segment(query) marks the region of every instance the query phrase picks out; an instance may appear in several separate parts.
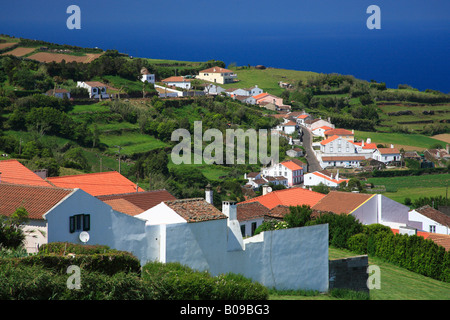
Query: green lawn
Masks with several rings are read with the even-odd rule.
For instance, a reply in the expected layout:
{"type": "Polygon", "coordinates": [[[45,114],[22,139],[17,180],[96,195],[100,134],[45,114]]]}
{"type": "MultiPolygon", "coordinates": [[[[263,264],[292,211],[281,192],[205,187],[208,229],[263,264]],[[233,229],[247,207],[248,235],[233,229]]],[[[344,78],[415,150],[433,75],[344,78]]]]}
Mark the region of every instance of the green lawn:
{"type": "Polygon", "coordinates": [[[131,155],[137,153],[142,153],[166,146],[168,145],[155,137],[139,133],[140,132],[125,132],[121,134],[100,134],[100,141],[108,146],[108,154],[114,154],[118,152],[118,148],[115,146],[122,146],[121,153],[123,155],[131,155]]]}
{"type": "MultiPolygon", "coordinates": [[[[399,267],[391,263],[386,262],[379,258],[373,257],[369,257],[369,265],[377,265],[380,269],[380,279],[381,289],[370,289],[370,300],[450,300],[450,283],[441,282],[418,274],[399,267]]],[[[291,295],[281,296],[271,295],[269,299],[276,300],[338,300],[327,294],[320,294],[313,296],[299,296],[291,295]]],[[[340,259],[359,255],[346,250],[329,247],[329,259],[340,259]]]]}
{"type": "Polygon", "coordinates": [[[403,147],[406,151],[407,149],[411,150],[414,149],[418,151],[422,151],[429,148],[436,143],[442,144],[442,141],[424,135],[416,134],[388,133],[370,132],[359,131],[355,130],[355,139],[357,140],[371,138],[372,142],[378,144],[384,144],[388,145],[392,144],[399,149],[403,147]]]}

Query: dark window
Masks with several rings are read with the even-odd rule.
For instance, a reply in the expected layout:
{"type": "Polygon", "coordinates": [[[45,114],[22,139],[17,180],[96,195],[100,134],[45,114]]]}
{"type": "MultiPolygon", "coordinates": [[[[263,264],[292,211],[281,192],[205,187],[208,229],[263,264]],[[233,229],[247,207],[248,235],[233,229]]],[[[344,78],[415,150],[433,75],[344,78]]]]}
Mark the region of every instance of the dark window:
{"type": "Polygon", "coordinates": [[[70,216],[69,219],[69,225],[70,233],[73,233],[77,231],[89,231],[90,229],[90,215],[86,214],[80,214],[78,215],[70,216]]]}
{"type": "Polygon", "coordinates": [[[251,235],[253,236],[255,231],[257,227],[257,223],[255,222],[254,221],[251,225],[251,235]]]}
{"type": "Polygon", "coordinates": [[[245,225],[241,225],[241,231],[243,238],[245,235],[245,225]]]}

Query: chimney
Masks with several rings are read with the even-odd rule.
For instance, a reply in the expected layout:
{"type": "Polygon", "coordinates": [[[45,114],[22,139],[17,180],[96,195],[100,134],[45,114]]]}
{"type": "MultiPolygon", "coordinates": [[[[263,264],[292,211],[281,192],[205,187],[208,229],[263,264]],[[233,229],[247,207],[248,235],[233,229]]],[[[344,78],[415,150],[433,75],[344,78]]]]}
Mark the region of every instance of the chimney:
{"type": "Polygon", "coordinates": [[[446,150],[449,155],[450,153],[450,144],[446,144],[446,150]]]}
{"type": "Polygon", "coordinates": [[[236,202],[234,201],[222,201],[222,213],[226,215],[227,216],[229,220],[237,220],[237,211],[236,202]]]}
{"type": "Polygon", "coordinates": [[[205,188],[205,198],[206,202],[211,203],[209,204],[213,204],[213,192],[210,184],[208,182],[208,184],[205,188]]]}
{"type": "Polygon", "coordinates": [[[335,180],[339,181],[339,170],[338,168],[337,173],[335,179],[335,180]]]}
{"type": "Polygon", "coordinates": [[[392,144],[391,143],[390,148],[394,148],[394,145],[392,144]]]}
{"type": "Polygon", "coordinates": [[[268,192],[269,194],[268,190],[269,186],[266,184],[262,186],[262,195],[266,195],[268,192]]]}

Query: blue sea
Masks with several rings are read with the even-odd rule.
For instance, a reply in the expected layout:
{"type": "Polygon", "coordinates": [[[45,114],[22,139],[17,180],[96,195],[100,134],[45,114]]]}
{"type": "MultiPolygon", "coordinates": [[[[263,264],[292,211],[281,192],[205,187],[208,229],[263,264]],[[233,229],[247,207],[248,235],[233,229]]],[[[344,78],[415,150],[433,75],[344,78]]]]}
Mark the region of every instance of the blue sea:
{"type": "Polygon", "coordinates": [[[450,93],[450,30],[448,22],[439,22],[422,25],[387,22],[383,24],[381,30],[368,30],[365,24],[365,20],[327,24],[321,23],[265,23],[263,18],[259,23],[247,23],[231,24],[221,28],[206,25],[196,21],[164,24],[141,21],[135,21],[129,24],[98,22],[88,22],[83,24],[81,30],[70,30],[64,27],[55,28],[54,23],[44,23],[31,27],[26,24],[14,25],[6,23],[0,24],[0,33],[57,43],[116,50],[137,57],[155,58],[194,61],[205,61],[210,59],[223,60],[226,64],[235,63],[239,65],[263,65],[270,67],[326,73],[336,73],[352,75],[360,79],[385,82],[388,87],[395,88],[400,84],[407,84],[420,90],[432,89],[450,93]]]}

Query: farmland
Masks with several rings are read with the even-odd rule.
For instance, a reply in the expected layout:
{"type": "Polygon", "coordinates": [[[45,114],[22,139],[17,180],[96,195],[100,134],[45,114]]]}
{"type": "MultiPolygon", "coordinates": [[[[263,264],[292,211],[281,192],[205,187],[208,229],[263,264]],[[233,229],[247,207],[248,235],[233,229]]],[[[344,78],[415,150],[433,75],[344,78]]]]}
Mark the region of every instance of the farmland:
{"type": "Polygon", "coordinates": [[[55,62],[60,63],[63,59],[67,62],[72,62],[89,63],[101,56],[101,54],[86,53],[85,55],[75,55],[67,54],[53,53],[43,52],[39,52],[27,57],[30,59],[36,60],[40,62],[48,63],[51,62],[55,62]]]}

